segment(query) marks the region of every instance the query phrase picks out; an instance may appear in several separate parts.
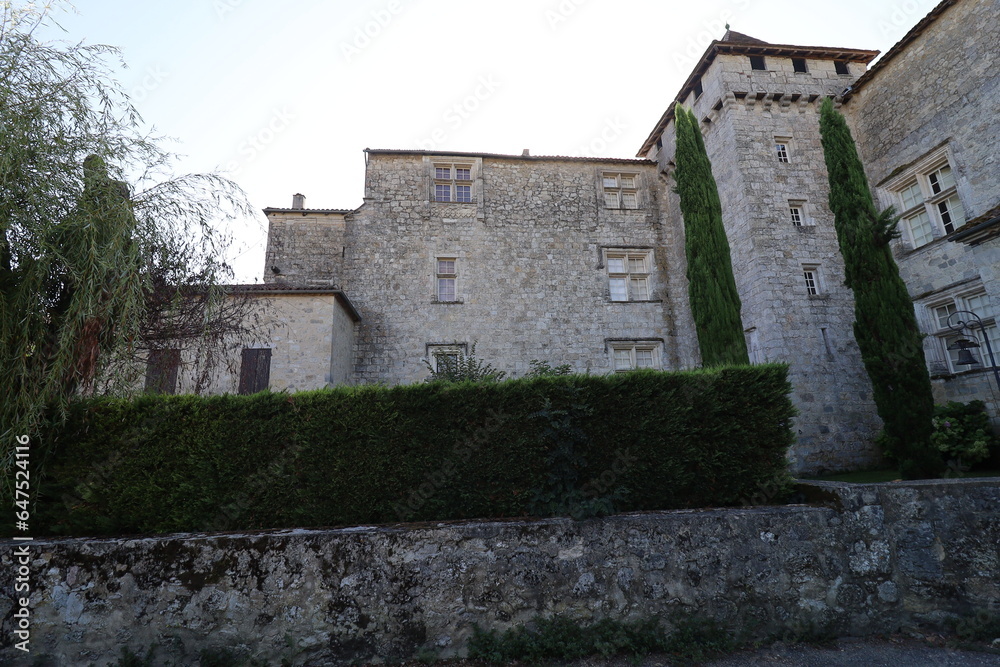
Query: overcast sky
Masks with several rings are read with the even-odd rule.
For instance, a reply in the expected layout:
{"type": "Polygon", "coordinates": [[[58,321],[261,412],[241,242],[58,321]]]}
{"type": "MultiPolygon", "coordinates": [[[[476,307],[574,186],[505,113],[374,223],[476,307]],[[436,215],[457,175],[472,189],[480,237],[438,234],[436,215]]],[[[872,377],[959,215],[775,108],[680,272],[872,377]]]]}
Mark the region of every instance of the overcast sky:
{"type": "MultiPolygon", "coordinates": [[[[362,204],[365,148],[449,150],[519,154],[527,147],[533,155],[585,155],[633,157],[710,41],[721,38],[727,21],[733,29],[772,43],[886,50],[935,5],[937,0],[576,0],[508,0],[489,2],[442,0],[284,0],[174,0],[170,3],[129,0],[77,0],[77,13],[56,12],[68,41],[118,46],[128,67],[118,77],[149,126],[178,141],[168,147],[184,155],[179,172],[221,171],[243,186],[255,207],[290,207],[292,194],[302,192],[311,208],[354,208],[362,204]]],[[[252,283],[262,275],[267,219],[262,215],[237,225],[233,258],[239,281],[252,283]]]]}

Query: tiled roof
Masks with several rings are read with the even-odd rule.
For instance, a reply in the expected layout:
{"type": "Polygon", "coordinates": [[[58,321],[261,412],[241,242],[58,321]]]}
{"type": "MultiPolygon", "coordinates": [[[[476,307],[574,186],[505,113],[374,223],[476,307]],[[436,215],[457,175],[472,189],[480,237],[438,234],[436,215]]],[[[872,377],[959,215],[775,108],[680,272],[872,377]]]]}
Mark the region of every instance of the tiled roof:
{"type": "Polygon", "coordinates": [[[332,209],[288,208],[268,207],[261,210],[266,214],[271,213],[301,213],[302,215],[315,214],[348,214],[356,212],[358,209],[332,209]]]}
{"type": "Polygon", "coordinates": [[[750,36],[731,30],[727,30],[721,41],[727,43],[751,44],[760,45],[768,45],[768,43],[750,36]]]}

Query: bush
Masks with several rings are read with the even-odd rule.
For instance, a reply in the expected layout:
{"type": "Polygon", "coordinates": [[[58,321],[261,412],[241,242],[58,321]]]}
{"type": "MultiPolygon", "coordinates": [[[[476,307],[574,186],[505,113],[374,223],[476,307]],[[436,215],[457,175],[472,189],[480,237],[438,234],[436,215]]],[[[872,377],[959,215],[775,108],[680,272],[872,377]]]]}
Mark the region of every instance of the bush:
{"type": "Polygon", "coordinates": [[[933,420],[934,430],[930,440],[942,453],[946,459],[956,460],[959,464],[971,466],[990,458],[991,450],[997,446],[997,439],[994,434],[983,401],[976,400],[969,403],[952,402],[936,406],[933,420]]]}
{"type": "Polygon", "coordinates": [[[652,510],[742,504],[785,472],[792,414],[785,366],[771,365],[676,373],[646,371],[612,375],[525,378],[496,383],[433,383],[394,387],[367,386],[288,394],[262,392],[251,396],[143,396],[133,400],[98,399],[73,405],[66,423],[46,435],[55,452],[39,491],[33,526],[55,534],[80,535],[325,526],[555,514],[581,518],[610,511],[652,510]]]}

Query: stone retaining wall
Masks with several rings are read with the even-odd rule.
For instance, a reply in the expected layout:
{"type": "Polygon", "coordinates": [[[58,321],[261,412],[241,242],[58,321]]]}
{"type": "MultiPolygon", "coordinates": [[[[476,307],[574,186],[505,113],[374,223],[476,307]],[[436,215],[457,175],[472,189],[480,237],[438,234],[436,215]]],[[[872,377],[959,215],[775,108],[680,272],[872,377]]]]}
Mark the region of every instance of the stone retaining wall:
{"type": "MultiPolygon", "coordinates": [[[[222,647],[277,664],[284,658],[296,665],[323,665],[407,657],[424,648],[444,657],[463,654],[474,625],[502,629],[541,615],[561,614],[581,619],[671,617],[680,614],[710,615],[735,628],[752,628],[756,634],[794,632],[820,627],[839,634],[868,634],[918,624],[942,625],[946,617],[1000,607],[1000,479],[859,485],[814,483],[803,486],[812,505],[643,513],[577,522],[563,519],[444,523],[237,534],[208,534],[106,539],[47,539],[30,542],[30,658],[45,654],[61,665],[113,663],[125,645],[141,655],[155,643],[158,663],[195,664],[201,649],[222,647]]],[[[16,543],[0,544],[0,610],[3,614],[0,660],[25,658],[15,647],[16,543]]]]}

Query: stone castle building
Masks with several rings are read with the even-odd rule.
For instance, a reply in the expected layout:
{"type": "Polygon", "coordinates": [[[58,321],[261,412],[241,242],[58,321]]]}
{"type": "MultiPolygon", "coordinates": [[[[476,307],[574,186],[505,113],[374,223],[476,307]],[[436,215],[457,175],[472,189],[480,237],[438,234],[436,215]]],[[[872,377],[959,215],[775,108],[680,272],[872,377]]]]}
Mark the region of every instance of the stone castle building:
{"type": "MultiPolygon", "coordinates": [[[[297,194],[290,208],[265,208],[270,227],[263,287],[275,325],[268,339],[242,353],[243,375],[222,381],[217,390],[310,389],[334,384],[419,382],[428,375],[425,360],[470,351],[513,376],[525,373],[534,359],[592,374],[642,367],[682,370],[701,363],[687,296],[683,223],[673,185],[673,104],[659,120],[634,158],[624,159],[367,149],[364,203],[355,210],[309,209],[297,194]]],[[[847,117],[880,206],[895,205],[903,217],[894,251],[926,334],[925,350],[939,400],[984,399],[998,415],[997,391],[983,366],[960,366],[947,317],[956,310],[973,310],[985,321],[984,335],[1000,353],[995,315],[1000,311],[1000,167],[997,157],[1000,51],[1000,0],[944,0],[871,68],[877,51],[771,44],[731,31],[710,45],[675,98],[698,116],[720,192],[751,360],[789,362],[798,437],[791,466],[799,473],[871,465],[879,458],[872,442],[880,426],[853,333],[853,296],[846,287],[828,198],[828,183],[819,134],[819,104],[830,96],[847,117]]]]}

